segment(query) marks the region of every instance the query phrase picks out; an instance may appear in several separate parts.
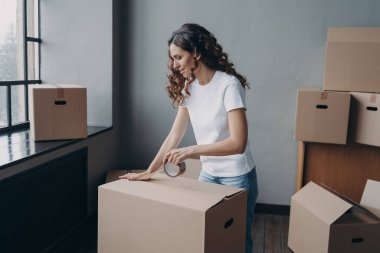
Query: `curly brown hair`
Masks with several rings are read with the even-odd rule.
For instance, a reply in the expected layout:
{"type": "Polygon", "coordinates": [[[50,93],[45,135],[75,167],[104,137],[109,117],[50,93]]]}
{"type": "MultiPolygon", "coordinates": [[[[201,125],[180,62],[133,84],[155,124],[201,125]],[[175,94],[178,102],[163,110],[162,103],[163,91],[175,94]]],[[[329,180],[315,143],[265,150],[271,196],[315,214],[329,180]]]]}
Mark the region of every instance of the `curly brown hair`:
{"type": "MultiPolygon", "coordinates": [[[[222,46],[217,41],[217,40],[213,34],[203,27],[197,24],[188,23],[183,25],[176,31],[172,35],[168,42],[168,46],[174,44],[182,49],[191,53],[195,52],[201,56],[200,61],[211,69],[221,71],[234,76],[239,80],[243,88],[248,87],[249,89],[249,84],[244,76],[236,72],[233,63],[229,61],[227,53],[224,52],[222,46]]],[[[188,88],[190,83],[195,79],[194,73],[192,74],[192,78],[187,81],[173,65],[173,60],[168,49],[169,62],[168,63],[169,72],[168,77],[169,82],[166,88],[173,105],[181,104],[185,96],[181,91],[185,88],[186,95],[190,95],[188,88]]],[[[192,71],[194,71],[198,66],[198,60],[194,57],[195,67],[192,71]]]]}

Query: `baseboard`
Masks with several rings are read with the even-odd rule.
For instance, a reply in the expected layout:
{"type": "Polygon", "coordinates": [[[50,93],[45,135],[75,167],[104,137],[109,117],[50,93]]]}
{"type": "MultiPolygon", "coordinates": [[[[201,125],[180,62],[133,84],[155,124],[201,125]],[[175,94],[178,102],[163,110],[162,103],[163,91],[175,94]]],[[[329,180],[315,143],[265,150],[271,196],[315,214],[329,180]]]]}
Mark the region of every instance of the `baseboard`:
{"type": "Polygon", "coordinates": [[[255,207],[255,208],[254,212],[257,213],[274,214],[279,215],[289,215],[290,213],[290,206],[286,205],[279,205],[271,204],[257,203],[255,207]]]}

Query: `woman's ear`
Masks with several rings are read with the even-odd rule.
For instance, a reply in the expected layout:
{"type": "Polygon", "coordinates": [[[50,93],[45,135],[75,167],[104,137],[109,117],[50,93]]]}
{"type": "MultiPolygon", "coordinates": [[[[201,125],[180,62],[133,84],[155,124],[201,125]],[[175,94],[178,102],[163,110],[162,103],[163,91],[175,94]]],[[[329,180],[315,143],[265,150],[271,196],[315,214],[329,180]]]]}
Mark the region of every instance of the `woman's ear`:
{"type": "Polygon", "coordinates": [[[198,52],[196,47],[194,47],[194,50],[192,54],[193,54],[193,58],[197,60],[197,61],[200,60],[201,56],[198,52]]]}
{"type": "Polygon", "coordinates": [[[193,54],[193,58],[198,61],[200,60],[201,56],[197,51],[194,51],[193,54]]]}

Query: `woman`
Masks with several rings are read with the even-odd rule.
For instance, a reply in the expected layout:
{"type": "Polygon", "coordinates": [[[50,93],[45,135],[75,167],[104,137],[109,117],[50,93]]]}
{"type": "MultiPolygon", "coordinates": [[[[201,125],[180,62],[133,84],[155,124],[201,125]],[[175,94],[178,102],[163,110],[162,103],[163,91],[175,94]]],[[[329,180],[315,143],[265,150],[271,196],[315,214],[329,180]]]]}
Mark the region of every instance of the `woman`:
{"type": "Polygon", "coordinates": [[[190,157],[201,156],[202,169],[198,180],[221,184],[248,189],[246,242],[246,253],[252,252],[251,228],[253,219],[253,211],[257,196],[257,184],[255,167],[248,141],[248,130],[245,112],[245,88],[249,86],[245,78],[236,72],[233,65],[213,34],[203,27],[196,24],[184,24],[181,28],[174,32],[168,42],[169,50],[169,83],[167,90],[174,105],[178,106],[178,111],[171,130],[148,169],[142,173],[128,173],[120,177],[132,180],[147,180],[162,167],[166,161],[176,164],[190,157]],[[197,144],[192,146],[177,148],[185,133],[189,123],[192,124],[197,144]]]}

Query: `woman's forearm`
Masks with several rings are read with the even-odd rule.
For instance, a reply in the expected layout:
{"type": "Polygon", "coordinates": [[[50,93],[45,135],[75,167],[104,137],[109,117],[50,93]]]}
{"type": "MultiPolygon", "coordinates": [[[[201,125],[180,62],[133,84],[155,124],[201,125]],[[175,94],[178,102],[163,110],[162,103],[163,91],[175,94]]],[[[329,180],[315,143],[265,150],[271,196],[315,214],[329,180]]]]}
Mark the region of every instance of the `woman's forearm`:
{"type": "Polygon", "coordinates": [[[176,148],[179,144],[182,138],[178,137],[180,136],[173,135],[169,135],[165,140],[161,146],[158,152],[153,160],[150,165],[148,169],[149,173],[153,173],[161,168],[163,164],[163,160],[166,153],[174,148],[176,148]]]}
{"type": "Polygon", "coordinates": [[[174,123],[170,132],[161,146],[157,154],[151,163],[148,169],[149,173],[153,173],[158,170],[159,170],[163,163],[164,158],[167,153],[178,146],[186,132],[189,122],[189,117],[187,109],[184,107],[179,107],[174,123]]]}
{"type": "Polygon", "coordinates": [[[246,142],[238,142],[232,139],[225,139],[227,140],[220,141],[212,144],[196,145],[192,146],[193,151],[191,152],[193,156],[222,156],[238,154],[244,153],[246,146],[246,142]]]}

